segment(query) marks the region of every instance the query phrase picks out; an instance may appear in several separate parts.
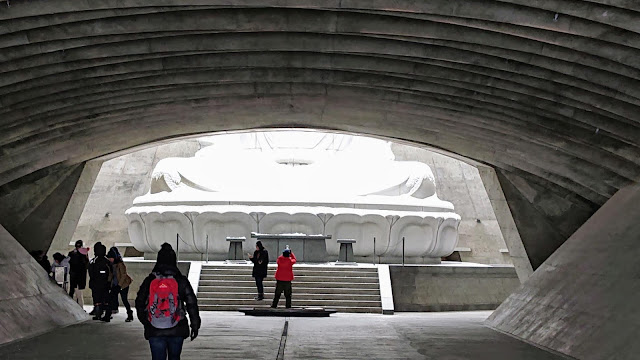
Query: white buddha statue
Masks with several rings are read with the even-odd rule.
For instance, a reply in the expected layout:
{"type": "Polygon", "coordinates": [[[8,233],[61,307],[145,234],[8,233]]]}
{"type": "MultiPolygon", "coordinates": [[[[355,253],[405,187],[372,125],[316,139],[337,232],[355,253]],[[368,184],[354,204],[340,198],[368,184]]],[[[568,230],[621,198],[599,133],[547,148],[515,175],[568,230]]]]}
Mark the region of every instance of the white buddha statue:
{"type": "MultiPolygon", "coordinates": [[[[338,134],[303,131],[279,131],[212,136],[212,145],[202,149],[192,158],[168,158],[159,162],[153,172],[150,194],[146,199],[157,198],[172,202],[209,199],[214,200],[249,198],[253,200],[271,200],[306,203],[346,202],[370,202],[376,196],[399,198],[392,202],[430,206],[436,209],[453,210],[452,205],[437,198],[433,173],[427,165],[419,162],[395,162],[389,141],[338,134]]],[[[144,202],[145,197],[136,199],[136,203],[144,202]]],[[[387,198],[383,203],[391,202],[387,198]]]]}
{"type": "MultiPolygon", "coordinates": [[[[452,252],[457,240],[457,227],[460,217],[454,213],[452,204],[437,198],[434,175],[428,165],[418,162],[396,161],[389,142],[377,139],[349,135],[308,131],[271,131],[218,135],[202,139],[211,144],[198,151],[193,158],[168,158],[160,161],[153,172],[150,193],[134,199],[134,207],[128,210],[132,242],[140,251],[155,251],[164,240],[174,238],[178,232],[185,239],[184,252],[202,253],[204,236],[215,242],[213,248],[220,253],[226,252],[224,236],[250,236],[250,232],[294,232],[310,234],[332,234],[334,239],[346,236],[359,239],[354,247],[355,256],[366,256],[374,250],[364,239],[372,232],[378,234],[380,252],[386,246],[386,253],[375,254],[392,258],[398,255],[398,239],[391,239],[404,223],[404,237],[412,239],[408,248],[410,256],[439,258],[452,252]],[[438,238],[444,220],[453,221],[446,246],[438,238]],[[319,214],[331,214],[329,220],[319,219],[319,214]],[[150,222],[144,221],[143,217],[154,219],[150,222]]],[[[327,240],[327,249],[330,255],[337,251],[336,242],[327,240]]]]}

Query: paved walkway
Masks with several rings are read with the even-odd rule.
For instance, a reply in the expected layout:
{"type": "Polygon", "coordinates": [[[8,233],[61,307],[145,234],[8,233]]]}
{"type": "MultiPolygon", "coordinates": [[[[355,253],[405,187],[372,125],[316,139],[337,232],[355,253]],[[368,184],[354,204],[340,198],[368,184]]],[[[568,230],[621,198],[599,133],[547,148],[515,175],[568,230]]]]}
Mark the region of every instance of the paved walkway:
{"type": "MultiPolygon", "coordinates": [[[[250,317],[236,312],[202,312],[203,327],[196,341],[184,343],[183,359],[276,359],[285,321],[289,320],[289,326],[284,359],[383,359],[494,360],[498,359],[541,360],[562,358],[482,326],[482,322],[491,312],[407,313],[390,316],[366,314],[335,314],[328,318],[290,318],[250,317]]],[[[138,322],[124,323],[125,315],[120,312],[109,324],[92,321],[59,330],[30,339],[0,347],[0,359],[86,359],[99,360],[150,359],[148,344],[142,336],[142,327],[138,322]]]]}

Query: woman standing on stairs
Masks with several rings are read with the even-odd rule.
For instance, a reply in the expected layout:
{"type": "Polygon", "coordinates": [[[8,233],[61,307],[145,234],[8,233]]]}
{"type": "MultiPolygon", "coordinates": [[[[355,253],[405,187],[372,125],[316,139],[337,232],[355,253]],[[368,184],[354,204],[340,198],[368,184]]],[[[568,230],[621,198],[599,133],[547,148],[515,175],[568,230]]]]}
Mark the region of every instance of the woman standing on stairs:
{"type": "Polygon", "coordinates": [[[256,249],[253,255],[249,254],[249,258],[254,264],[252,275],[255,278],[258,294],[254,299],[257,300],[264,300],[264,294],[263,281],[267,274],[268,265],[269,261],[268,252],[264,247],[260,241],[256,241],[256,249]]]}

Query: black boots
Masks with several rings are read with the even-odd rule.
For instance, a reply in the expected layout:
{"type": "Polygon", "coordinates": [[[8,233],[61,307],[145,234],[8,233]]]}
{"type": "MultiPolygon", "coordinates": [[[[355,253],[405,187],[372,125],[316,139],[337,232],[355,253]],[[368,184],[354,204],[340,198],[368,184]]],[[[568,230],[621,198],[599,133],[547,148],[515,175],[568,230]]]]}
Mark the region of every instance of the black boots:
{"type": "Polygon", "coordinates": [[[264,300],[264,294],[258,294],[258,295],[254,297],[254,301],[255,300],[259,301],[264,300]]]}
{"type": "Polygon", "coordinates": [[[93,320],[101,320],[102,314],[102,309],[100,305],[96,305],[94,311],[94,315],[93,320]]]}
{"type": "Polygon", "coordinates": [[[104,316],[100,320],[104,322],[110,322],[111,318],[111,315],[112,311],[110,307],[107,307],[107,309],[104,316]]]}
{"type": "Polygon", "coordinates": [[[128,310],[127,313],[127,320],[126,318],[125,322],[129,322],[133,321],[133,312],[132,310],[128,310]]]}

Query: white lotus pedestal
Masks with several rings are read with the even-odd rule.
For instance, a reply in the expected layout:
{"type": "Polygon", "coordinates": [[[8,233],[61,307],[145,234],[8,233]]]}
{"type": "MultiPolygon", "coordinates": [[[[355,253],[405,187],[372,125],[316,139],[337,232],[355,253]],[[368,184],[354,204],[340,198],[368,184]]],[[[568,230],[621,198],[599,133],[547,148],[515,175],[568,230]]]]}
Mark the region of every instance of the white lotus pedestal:
{"type": "Polygon", "coordinates": [[[348,261],[372,263],[403,263],[403,238],[405,238],[404,259],[406,264],[435,264],[440,262],[440,258],[452,253],[457,243],[457,228],[460,218],[456,213],[447,212],[401,211],[361,209],[350,207],[330,208],[319,206],[284,207],[233,205],[204,205],[200,206],[148,206],[131,208],[127,212],[131,240],[136,249],[145,253],[145,258],[152,259],[164,242],[175,244],[176,234],[180,234],[180,260],[210,260],[221,261],[238,258],[238,254],[254,253],[256,240],[261,240],[269,252],[271,261],[275,261],[287,244],[302,262],[334,262],[340,258],[340,244],[335,239],[351,239],[356,241],[351,244],[353,252],[348,254],[348,261]],[[243,237],[248,241],[238,242],[226,241],[243,237]],[[257,228],[267,231],[258,233],[257,228]]]}

